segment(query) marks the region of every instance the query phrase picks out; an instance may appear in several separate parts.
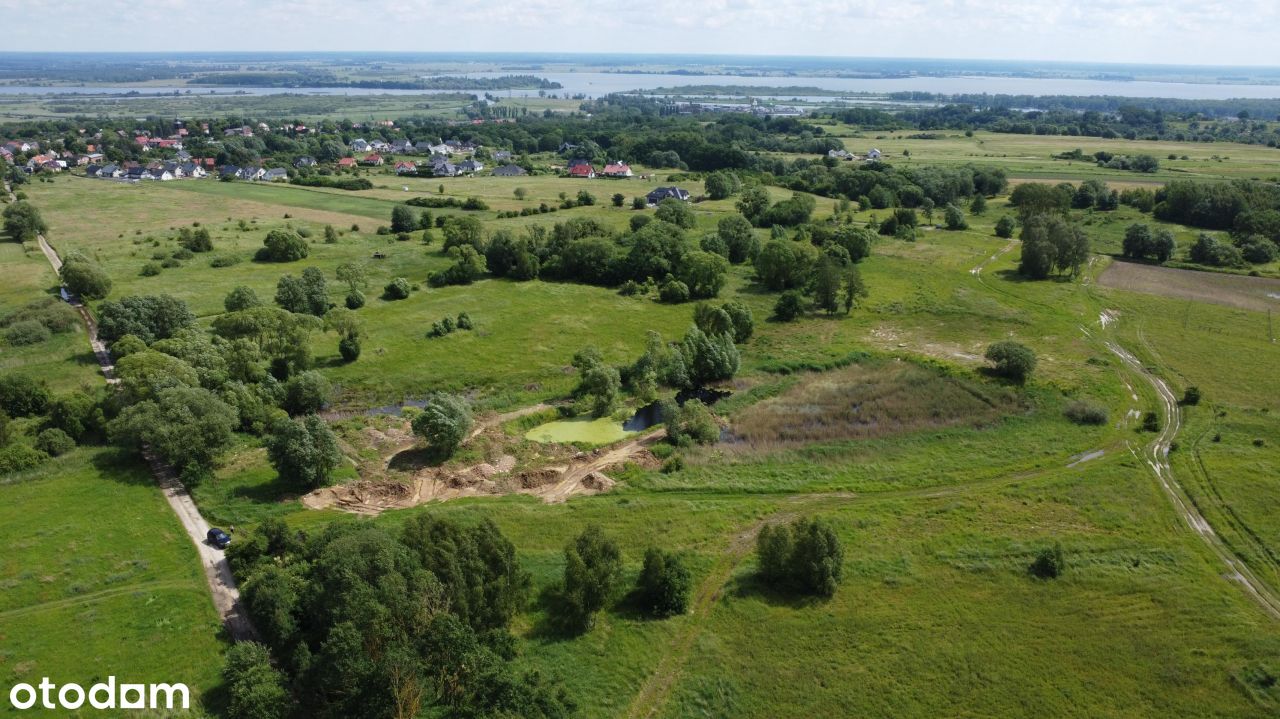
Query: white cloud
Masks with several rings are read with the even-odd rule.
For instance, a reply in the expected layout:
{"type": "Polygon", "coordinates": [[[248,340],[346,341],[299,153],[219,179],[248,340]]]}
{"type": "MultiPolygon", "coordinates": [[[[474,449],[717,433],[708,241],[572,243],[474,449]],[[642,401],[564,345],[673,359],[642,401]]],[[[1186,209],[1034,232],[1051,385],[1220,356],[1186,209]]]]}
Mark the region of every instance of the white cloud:
{"type": "Polygon", "coordinates": [[[1193,64],[1275,64],[1280,4],[1274,0],[827,0],[486,0],[160,0],[142,5],[115,0],[0,0],[10,50],[127,50],[144,47],[171,50],[280,50],[517,51],[776,54],[920,57],[1005,58],[1193,64]]]}

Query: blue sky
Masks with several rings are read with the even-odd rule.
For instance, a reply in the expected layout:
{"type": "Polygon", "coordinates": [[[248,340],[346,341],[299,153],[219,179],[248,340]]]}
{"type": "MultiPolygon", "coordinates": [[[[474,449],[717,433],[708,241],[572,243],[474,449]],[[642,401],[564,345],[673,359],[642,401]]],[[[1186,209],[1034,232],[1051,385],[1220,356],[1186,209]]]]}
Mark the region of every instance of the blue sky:
{"type": "Polygon", "coordinates": [[[1224,65],[1280,65],[1280,0],[487,0],[152,0],[142,3],[119,0],[0,0],[8,50],[305,50],[666,52],[901,57],[978,58],[1224,65]]]}

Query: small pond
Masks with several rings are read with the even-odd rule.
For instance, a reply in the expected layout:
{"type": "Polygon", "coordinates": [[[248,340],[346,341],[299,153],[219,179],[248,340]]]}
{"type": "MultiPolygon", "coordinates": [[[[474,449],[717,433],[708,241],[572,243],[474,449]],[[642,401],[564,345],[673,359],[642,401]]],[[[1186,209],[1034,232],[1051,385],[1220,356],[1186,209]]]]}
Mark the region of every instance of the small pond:
{"type": "Polygon", "coordinates": [[[624,439],[634,433],[624,429],[623,424],[607,417],[596,419],[583,417],[552,421],[530,429],[524,436],[528,439],[539,442],[558,443],[578,443],[596,445],[604,445],[624,439]]]}

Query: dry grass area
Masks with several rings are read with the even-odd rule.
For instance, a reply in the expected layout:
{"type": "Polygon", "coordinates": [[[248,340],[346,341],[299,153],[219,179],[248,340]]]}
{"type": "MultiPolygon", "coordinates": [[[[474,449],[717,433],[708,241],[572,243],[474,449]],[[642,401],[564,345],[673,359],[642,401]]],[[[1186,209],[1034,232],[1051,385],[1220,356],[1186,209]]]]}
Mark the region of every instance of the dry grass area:
{"type": "Polygon", "coordinates": [[[1019,409],[1019,398],[1013,390],[947,374],[940,370],[902,361],[886,361],[855,365],[835,371],[809,375],[784,394],[749,407],[734,418],[731,430],[742,446],[755,449],[798,444],[881,437],[915,431],[961,425],[982,426],[1019,409]]]}
{"type": "Polygon", "coordinates": [[[1115,261],[1098,278],[1099,285],[1130,291],[1205,302],[1237,308],[1257,311],[1280,310],[1280,280],[1231,274],[1187,270],[1129,262],[1115,261]]]}

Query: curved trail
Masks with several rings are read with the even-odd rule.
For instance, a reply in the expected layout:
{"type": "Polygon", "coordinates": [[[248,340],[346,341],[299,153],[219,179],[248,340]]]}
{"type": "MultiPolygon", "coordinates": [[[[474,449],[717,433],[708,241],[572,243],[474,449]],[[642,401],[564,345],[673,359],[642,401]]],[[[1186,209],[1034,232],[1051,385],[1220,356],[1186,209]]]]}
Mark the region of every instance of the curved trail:
{"type": "MultiPolygon", "coordinates": [[[[256,639],[256,633],[241,604],[237,585],[224,553],[208,544],[206,538],[210,525],[200,514],[194,502],[171,468],[148,452],[144,454],[168,504],[183,526],[196,549],[217,611],[231,638],[236,641],[256,639]]],[[[68,293],[64,286],[62,291],[64,299],[79,313],[85,324],[91,347],[108,384],[114,387],[117,383],[111,355],[98,337],[96,324],[87,309],[77,296],[68,293]]],[[[38,235],[38,244],[56,273],[61,270],[62,260],[42,235],[38,235]]]]}
{"type": "Polygon", "coordinates": [[[1280,619],[1280,597],[1262,581],[1230,550],[1190,499],[1174,475],[1168,459],[1171,444],[1181,427],[1181,415],[1176,396],[1163,379],[1147,371],[1136,357],[1113,341],[1105,341],[1106,347],[1120,358],[1130,370],[1146,379],[1158,395],[1163,419],[1163,428],[1154,441],[1142,449],[1141,457],[1149,466],[1179,515],[1196,534],[1201,537],[1213,552],[1228,568],[1227,578],[1238,582],[1249,596],[1275,619],[1280,619]]]}

